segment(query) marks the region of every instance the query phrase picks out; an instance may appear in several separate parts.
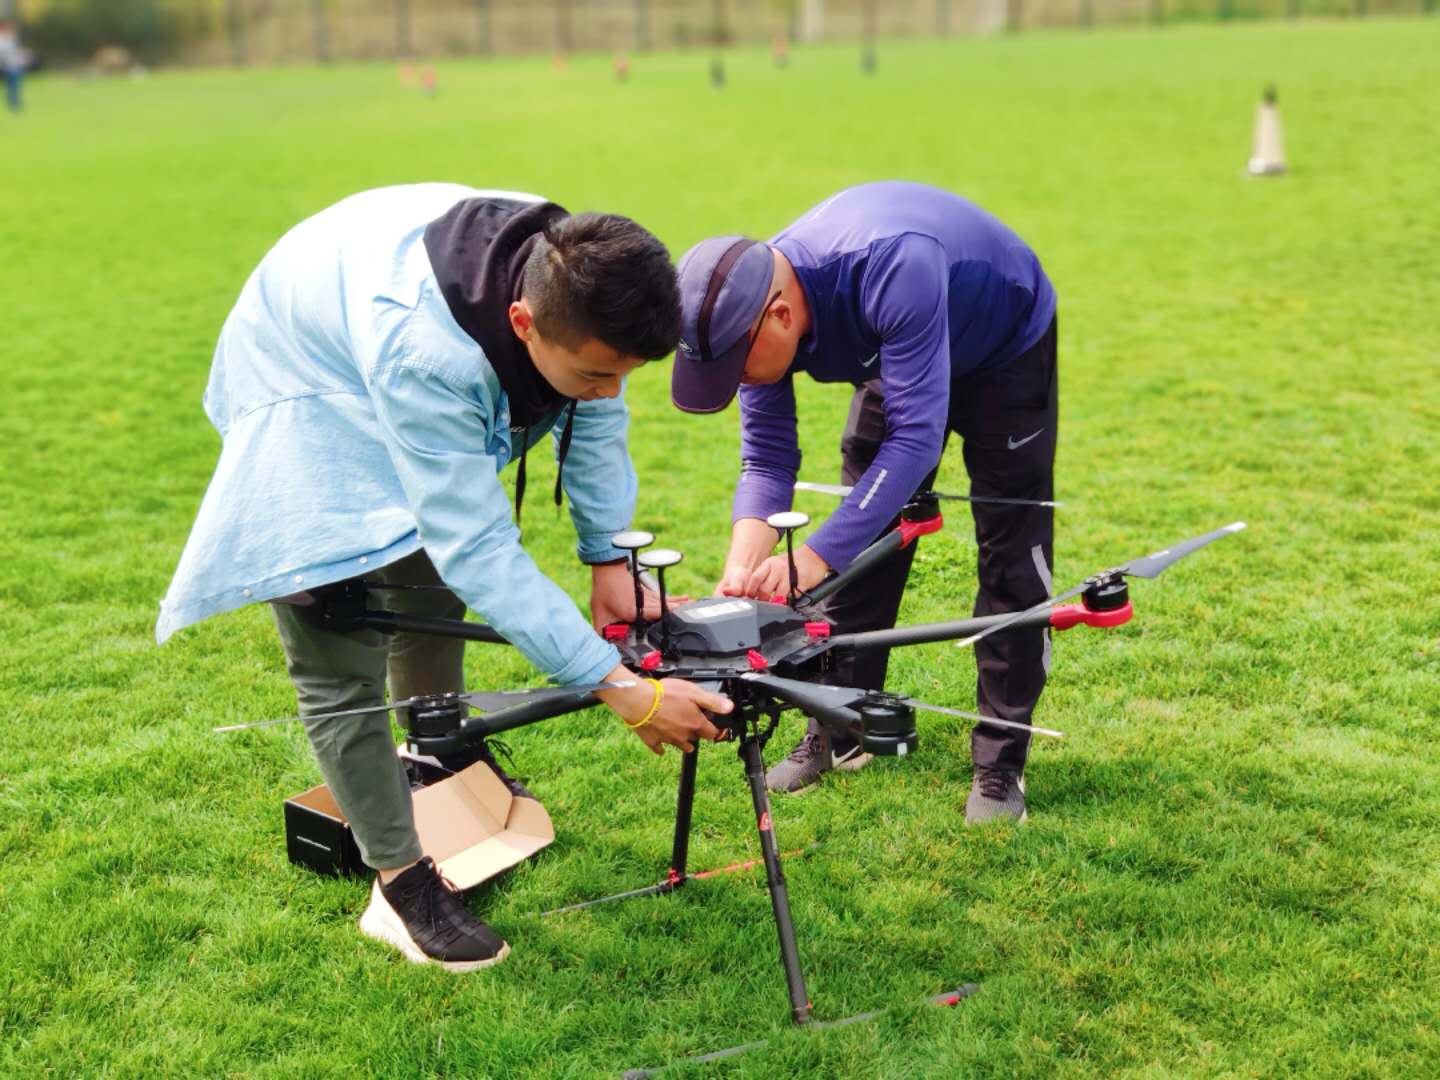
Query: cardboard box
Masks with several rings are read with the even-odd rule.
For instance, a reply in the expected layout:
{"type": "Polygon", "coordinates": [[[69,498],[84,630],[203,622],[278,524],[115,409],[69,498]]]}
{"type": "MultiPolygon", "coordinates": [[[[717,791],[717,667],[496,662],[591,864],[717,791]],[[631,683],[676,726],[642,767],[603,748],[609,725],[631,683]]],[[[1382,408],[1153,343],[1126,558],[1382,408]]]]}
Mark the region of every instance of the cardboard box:
{"type": "MultiPolygon", "coordinates": [[[[401,752],[411,777],[416,826],[423,852],[435,859],[438,869],[458,887],[465,890],[495,876],[549,845],[554,840],[554,828],[544,807],[534,798],[515,798],[490,768],[481,762],[453,774],[422,758],[413,758],[401,752]]],[[[286,799],[284,809],[289,860],[326,874],[365,874],[371,872],[363,863],[349,825],[326,786],[321,785],[286,799]]]]}

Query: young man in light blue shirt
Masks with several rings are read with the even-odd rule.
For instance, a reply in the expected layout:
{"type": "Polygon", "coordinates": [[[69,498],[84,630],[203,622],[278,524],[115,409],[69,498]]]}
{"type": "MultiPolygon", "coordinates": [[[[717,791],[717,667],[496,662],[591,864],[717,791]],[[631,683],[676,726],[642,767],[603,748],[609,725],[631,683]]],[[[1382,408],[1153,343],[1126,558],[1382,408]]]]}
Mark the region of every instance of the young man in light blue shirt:
{"type": "MultiPolygon", "coordinates": [[[[444,583],[450,591],[409,594],[410,610],[455,616],[472,607],[555,683],[626,682],[599,695],[654,752],[719,735],[702,711],[729,712],[730,702],[677,679],[651,685],[636,681],[563,591],[541,573],[519,542],[527,449],[552,431],[560,464],[554,498],[567,493],[581,560],[593,566],[592,616],[596,624],[635,618],[633,588],[611,536],[630,527],[638,483],[627,450],[623,381],[639,364],[668,355],[679,338],[680,312],[675,274],[663,244],[634,222],[614,215],[577,215],[530,195],[425,183],[358,194],[301,223],[280,240],[250,277],[220,333],[204,406],[224,441],[219,462],[162,607],[156,637],[248,603],[270,601],[305,716],[382,703],[387,676],[393,697],[461,689],[461,645],[365,631],[341,634],[318,624],[306,607],[313,590],[362,575],[383,584],[444,583]],[[497,475],[519,459],[514,515],[497,475]]],[[[468,911],[419,849],[407,783],[384,711],[306,724],[321,770],[377,877],[361,931],[395,946],[411,959],[468,971],[501,961],[510,947],[468,911]]]]}

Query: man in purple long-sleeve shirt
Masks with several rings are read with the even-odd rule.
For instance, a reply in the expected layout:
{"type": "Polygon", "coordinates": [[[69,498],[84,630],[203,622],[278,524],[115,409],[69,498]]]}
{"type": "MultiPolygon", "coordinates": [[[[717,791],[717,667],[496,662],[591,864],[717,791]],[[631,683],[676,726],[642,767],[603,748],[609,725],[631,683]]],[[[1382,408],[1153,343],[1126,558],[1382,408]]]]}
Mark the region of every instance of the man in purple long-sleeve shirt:
{"type": "MultiPolygon", "coordinates": [[[[1055,293],[1036,256],[1005,224],[959,196],[917,183],[883,182],[846,189],[820,204],[766,244],[739,237],[714,238],[692,248],[679,264],[685,319],[673,377],[673,399],[686,412],[718,412],[740,393],[743,465],[733,504],[734,532],[719,593],[767,596],[786,591],[789,572],[765,517],[789,508],[800,464],[794,386],[795,373],[857,387],[842,441],[844,483],[854,486],[842,505],[795,553],[802,590],[841,570],[891,526],[909,498],[930,485],[950,431],[961,435],[972,495],[1044,502],[1052,499],[1057,414],[1055,293]]],[[[1046,506],[972,503],[979,551],[976,615],[1018,610],[1042,600],[1050,590],[1054,517],[1046,506]]],[[[1049,662],[1049,631],[1024,630],[991,635],[976,646],[979,709],[986,714],[1027,723],[1043,689],[1049,662]]],[[[967,821],[1025,817],[1023,774],[1029,739],[1023,733],[981,724],[971,736],[976,773],[967,805],[967,821]]],[[[828,599],[825,613],[847,632],[893,626],[914,552],[912,543],[880,570],[828,599]]],[[[773,790],[799,791],[831,768],[857,768],[870,758],[812,722],[805,738],[766,779],[773,790]]],[[[882,687],[889,656],[870,652],[836,673],[845,685],[882,687]]]]}

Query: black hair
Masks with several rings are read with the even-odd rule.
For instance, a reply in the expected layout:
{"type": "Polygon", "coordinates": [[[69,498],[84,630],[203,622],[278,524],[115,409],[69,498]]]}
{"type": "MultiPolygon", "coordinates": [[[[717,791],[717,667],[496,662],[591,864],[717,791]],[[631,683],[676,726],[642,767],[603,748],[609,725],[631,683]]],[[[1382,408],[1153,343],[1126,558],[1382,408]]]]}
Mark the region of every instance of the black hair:
{"type": "Polygon", "coordinates": [[[548,224],[524,266],[522,294],[528,301],[539,333],[573,350],[589,339],[596,339],[625,356],[654,361],[673,352],[681,335],[682,316],[677,275],[666,247],[652,234],[631,219],[614,214],[586,213],[560,218],[548,224]]]}

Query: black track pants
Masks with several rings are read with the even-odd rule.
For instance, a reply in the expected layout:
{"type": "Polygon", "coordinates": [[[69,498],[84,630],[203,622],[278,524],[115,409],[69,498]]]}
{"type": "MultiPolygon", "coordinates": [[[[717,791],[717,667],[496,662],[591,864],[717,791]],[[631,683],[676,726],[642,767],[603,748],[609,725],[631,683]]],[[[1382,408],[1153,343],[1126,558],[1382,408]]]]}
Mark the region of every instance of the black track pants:
{"type": "MultiPolygon", "coordinates": [[[[997,371],[962,378],[953,384],[949,429],[960,436],[972,495],[1052,500],[1058,412],[1056,325],[1054,321],[1038,344],[997,371]]],[[[1020,610],[1044,599],[1052,591],[1053,513],[1052,509],[971,503],[978,551],[978,589],[973,613],[978,616],[1020,610]]],[[[977,704],[981,713],[1027,723],[1043,690],[1050,663],[1050,630],[1004,630],[976,644],[977,704]]],[[[868,576],[825,601],[824,611],[842,633],[893,627],[918,540],[868,576]]],[[[857,387],[842,441],[842,482],[854,484],[873,461],[886,434],[879,381],[857,387]]],[[[974,764],[1022,771],[1028,750],[1028,734],[980,724],[971,735],[974,764]]],[[[872,688],[884,686],[889,651],[873,650],[839,663],[833,677],[836,684],[872,688]]]]}

